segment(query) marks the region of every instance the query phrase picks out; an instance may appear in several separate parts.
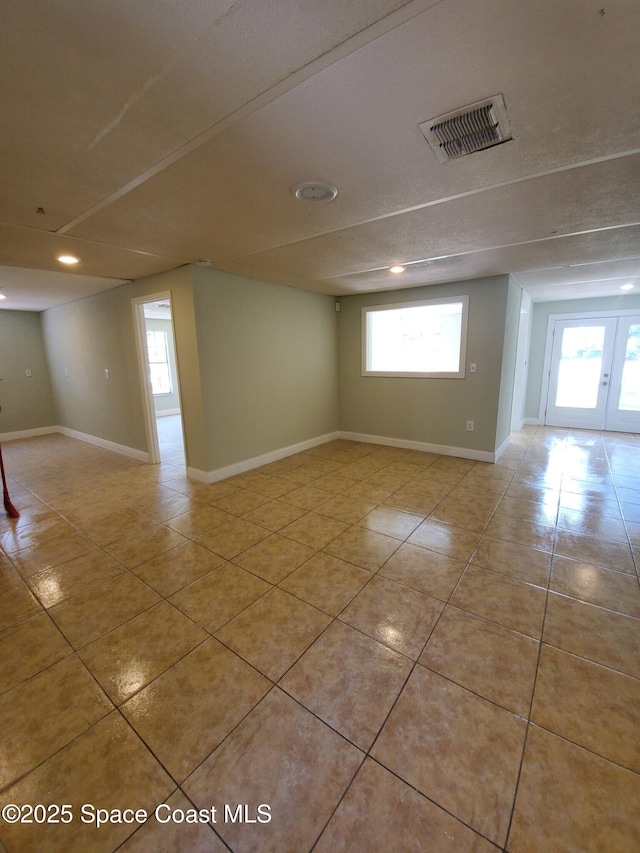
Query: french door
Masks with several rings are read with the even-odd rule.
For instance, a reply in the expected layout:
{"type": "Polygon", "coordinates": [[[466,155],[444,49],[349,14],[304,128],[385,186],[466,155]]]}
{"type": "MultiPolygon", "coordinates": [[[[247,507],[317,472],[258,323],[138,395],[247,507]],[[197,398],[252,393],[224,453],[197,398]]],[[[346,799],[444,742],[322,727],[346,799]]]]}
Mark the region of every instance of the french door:
{"type": "Polygon", "coordinates": [[[640,315],[628,316],[555,320],[554,324],[545,423],[549,425],[629,432],[640,432],[640,315]]]}

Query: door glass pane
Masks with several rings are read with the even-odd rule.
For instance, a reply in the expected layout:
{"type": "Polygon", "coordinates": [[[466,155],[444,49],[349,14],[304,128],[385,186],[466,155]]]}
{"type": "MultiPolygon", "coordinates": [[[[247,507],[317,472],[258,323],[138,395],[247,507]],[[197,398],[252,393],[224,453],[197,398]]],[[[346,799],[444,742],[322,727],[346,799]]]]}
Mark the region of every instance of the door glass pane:
{"type": "Polygon", "coordinates": [[[618,409],[626,411],[640,411],[640,324],[632,324],[629,328],[622,378],[620,398],[618,409]]]}
{"type": "Polygon", "coordinates": [[[592,409],[596,408],[601,375],[601,368],[605,330],[603,326],[566,327],[563,332],[555,406],[562,407],[592,409]]]}

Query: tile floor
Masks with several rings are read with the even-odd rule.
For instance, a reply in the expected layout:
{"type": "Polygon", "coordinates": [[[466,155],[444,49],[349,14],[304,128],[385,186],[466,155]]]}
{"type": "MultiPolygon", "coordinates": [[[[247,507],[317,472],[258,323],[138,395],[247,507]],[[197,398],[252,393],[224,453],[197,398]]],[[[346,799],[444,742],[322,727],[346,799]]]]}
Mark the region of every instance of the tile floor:
{"type": "Polygon", "coordinates": [[[225,481],[205,486],[188,481],[178,459],[147,466],[59,435],[4,444],[12,500],[22,513],[17,522],[0,515],[0,805],[39,806],[26,824],[0,821],[0,837],[6,851],[205,851],[487,853],[501,849],[514,853],[638,853],[640,843],[640,437],[526,427],[496,465],[344,441],[334,442],[225,481]]]}

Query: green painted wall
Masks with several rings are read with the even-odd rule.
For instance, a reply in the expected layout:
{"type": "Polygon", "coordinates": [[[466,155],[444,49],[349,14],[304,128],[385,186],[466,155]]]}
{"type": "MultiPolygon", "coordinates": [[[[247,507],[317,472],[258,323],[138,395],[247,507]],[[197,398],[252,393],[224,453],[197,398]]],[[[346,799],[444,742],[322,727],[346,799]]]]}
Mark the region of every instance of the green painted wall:
{"type": "Polygon", "coordinates": [[[337,389],[337,318],[334,298],[291,288],[238,277],[230,274],[194,267],[194,299],[204,407],[207,426],[209,469],[213,470],[338,430],[337,389]]]}
{"type": "MultiPolygon", "coordinates": [[[[339,317],[339,395],[340,429],[350,432],[490,452],[495,451],[504,357],[504,338],[510,287],[508,275],[478,280],[343,297],[339,317]],[[465,294],[469,296],[467,363],[476,362],[478,371],[473,375],[467,370],[466,379],[367,377],[361,376],[361,307],[465,294]],[[475,420],[475,432],[466,432],[467,420],[475,420]]],[[[514,311],[515,297],[509,310],[514,311]]]]}
{"type": "Polygon", "coordinates": [[[530,419],[537,419],[539,415],[541,393],[542,389],[544,360],[549,316],[553,314],[573,314],[634,309],[640,311],[640,294],[625,294],[620,296],[575,300],[533,303],[533,312],[530,351],[524,417],[530,419]]]}
{"type": "Polygon", "coordinates": [[[0,434],[54,426],[56,422],[54,402],[43,340],[40,314],[32,312],[0,310],[0,407],[0,434]],[[26,370],[31,370],[31,377],[26,377],[26,370]]]}

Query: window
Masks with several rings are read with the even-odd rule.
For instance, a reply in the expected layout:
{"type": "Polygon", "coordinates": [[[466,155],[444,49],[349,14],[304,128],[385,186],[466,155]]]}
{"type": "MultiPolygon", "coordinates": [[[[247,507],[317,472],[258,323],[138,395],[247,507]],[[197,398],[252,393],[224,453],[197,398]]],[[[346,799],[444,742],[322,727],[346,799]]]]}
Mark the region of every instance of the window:
{"type": "Polygon", "coordinates": [[[468,296],[455,297],[362,308],[363,358],[362,374],[366,376],[396,376],[464,378],[465,372],[468,296]]]}
{"type": "Polygon", "coordinates": [[[167,333],[163,331],[147,331],[147,344],[151,383],[154,396],[173,394],[168,355],[168,346],[167,333]]]}

